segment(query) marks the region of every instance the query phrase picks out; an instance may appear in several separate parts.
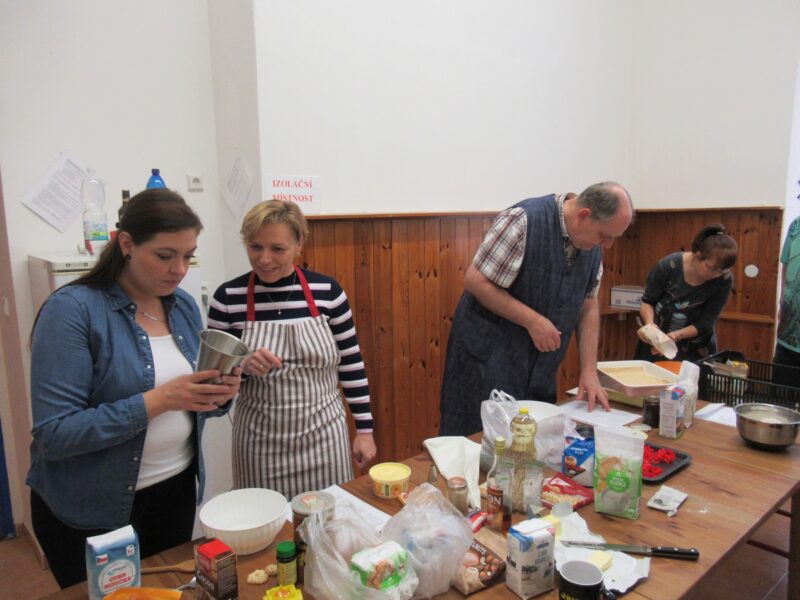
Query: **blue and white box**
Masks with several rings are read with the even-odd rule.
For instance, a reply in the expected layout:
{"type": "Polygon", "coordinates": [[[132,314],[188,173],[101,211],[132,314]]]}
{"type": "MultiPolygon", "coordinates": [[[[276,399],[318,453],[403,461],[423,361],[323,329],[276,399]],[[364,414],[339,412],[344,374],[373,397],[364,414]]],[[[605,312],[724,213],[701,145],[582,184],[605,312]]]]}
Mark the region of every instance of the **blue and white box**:
{"type": "Polygon", "coordinates": [[[87,584],[90,600],[101,600],[107,595],[119,588],[138,586],[141,584],[139,543],[137,535],[132,526],[129,525],[108,533],[87,538],[86,543],[87,584]]]}

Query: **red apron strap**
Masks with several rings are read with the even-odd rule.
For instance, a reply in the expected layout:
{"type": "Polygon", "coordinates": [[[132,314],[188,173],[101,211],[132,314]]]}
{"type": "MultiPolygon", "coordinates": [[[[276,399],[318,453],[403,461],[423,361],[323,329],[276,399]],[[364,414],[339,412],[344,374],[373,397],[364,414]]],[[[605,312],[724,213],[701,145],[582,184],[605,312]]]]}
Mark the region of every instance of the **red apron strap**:
{"type": "Polygon", "coordinates": [[[312,317],[316,317],[320,314],[306,279],[300,268],[294,264],[294,268],[300,283],[312,317]]]}
{"type": "Polygon", "coordinates": [[[255,280],[256,276],[254,271],[251,271],[248,283],[247,292],[247,321],[255,321],[255,313],[254,290],[255,280]]]}

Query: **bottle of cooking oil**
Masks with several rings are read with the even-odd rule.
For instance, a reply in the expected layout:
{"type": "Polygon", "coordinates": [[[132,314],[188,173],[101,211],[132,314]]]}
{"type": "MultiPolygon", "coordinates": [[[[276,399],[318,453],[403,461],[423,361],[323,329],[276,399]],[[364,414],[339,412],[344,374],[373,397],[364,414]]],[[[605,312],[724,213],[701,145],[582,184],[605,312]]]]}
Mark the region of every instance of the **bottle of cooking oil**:
{"type": "Polygon", "coordinates": [[[506,533],[510,527],[512,506],[511,505],[511,471],[505,455],[506,445],[506,439],[498,435],[495,440],[495,458],[492,466],[487,476],[487,523],[493,529],[506,533]]]}
{"type": "Polygon", "coordinates": [[[544,476],[544,465],[537,460],[537,454],[535,444],[535,437],[537,429],[536,421],[529,413],[528,408],[521,408],[511,422],[512,443],[509,457],[513,460],[512,479],[512,505],[514,510],[527,514],[532,510],[537,510],[541,504],[541,493],[544,476]]]}
{"type": "Polygon", "coordinates": [[[528,408],[520,408],[519,413],[511,420],[512,446],[512,452],[529,454],[536,460],[536,451],[534,442],[537,429],[536,421],[529,413],[528,408]]]}

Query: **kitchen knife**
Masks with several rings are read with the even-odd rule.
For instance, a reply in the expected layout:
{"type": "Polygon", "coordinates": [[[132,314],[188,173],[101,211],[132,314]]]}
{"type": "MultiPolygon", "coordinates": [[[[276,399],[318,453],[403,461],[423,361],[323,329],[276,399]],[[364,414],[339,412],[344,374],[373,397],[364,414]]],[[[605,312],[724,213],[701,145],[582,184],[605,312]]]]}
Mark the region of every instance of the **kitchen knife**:
{"type": "Polygon", "coordinates": [[[560,540],[563,545],[568,546],[581,547],[599,550],[606,550],[617,551],[650,556],[688,560],[698,560],[699,556],[699,551],[694,548],[682,548],[666,546],[655,546],[633,545],[606,543],[560,540]]]}

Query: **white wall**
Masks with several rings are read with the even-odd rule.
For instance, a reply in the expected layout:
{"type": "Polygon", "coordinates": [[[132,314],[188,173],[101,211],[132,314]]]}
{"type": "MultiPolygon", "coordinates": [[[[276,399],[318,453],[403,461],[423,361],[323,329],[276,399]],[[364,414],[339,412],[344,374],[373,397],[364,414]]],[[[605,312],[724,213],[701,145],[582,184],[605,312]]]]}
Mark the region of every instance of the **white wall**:
{"type": "MultiPolygon", "coordinates": [[[[26,262],[28,253],[73,251],[82,238],[80,218],[62,236],[19,202],[25,191],[42,175],[61,151],[93,167],[106,184],[106,209],[113,224],[122,187],[135,192],[144,188],[151,167],[160,167],[169,187],[181,192],[207,225],[199,240],[199,253],[206,278],[213,286],[224,280],[221,232],[215,130],[210,59],[207,3],[194,0],[72,0],[59,2],[3,0],[0,4],[0,154],[14,287],[19,313],[21,337],[26,340],[33,320],[26,262]],[[203,174],[206,190],[201,193],[186,193],[186,173],[203,174]]],[[[15,520],[27,514],[27,506],[14,505],[15,520]]],[[[17,492],[24,489],[24,481],[11,481],[17,492]]],[[[28,352],[25,344],[19,349],[25,358],[27,378],[28,352]]],[[[27,402],[26,398],[14,398],[14,402],[27,402]]]]}
{"type": "Polygon", "coordinates": [[[781,205],[784,197],[796,67],[800,51],[800,1],[783,0],[755,3],[745,0],[681,0],[669,2],[637,2],[633,4],[633,96],[633,175],[631,183],[638,206],[669,207],[781,205]]]}
{"type": "MultiPolygon", "coordinates": [[[[11,268],[1,292],[16,299],[19,336],[10,349],[27,362],[26,342],[32,321],[26,259],[29,253],[69,251],[82,239],[79,221],[61,235],[20,204],[20,198],[62,151],[94,167],[107,184],[107,211],[113,220],[121,188],[142,189],[152,166],[160,166],[169,186],[182,192],[207,224],[198,250],[211,288],[248,268],[238,237],[239,224],[218,196],[238,153],[250,164],[254,181],[249,203],[262,199],[262,173],[318,174],[333,213],[496,210],[528,195],[579,189],[595,180],[615,178],[629,186],[639,207],[782,204],[785,192],[794,76],[800,49],[800,2],[783,0],[753,5],[745,0],[657,3],[610,0],[562,3],[510,0],[492,4],[452,0],[395,2],[355,0],[290,2],[285,0],[0,0],[0,153],[11,268]],[[203,174],[205,192],[186,194],[185,173],[203,174]]],[[[28,512],[23,502],[26,432],[15,431],[16,477],[11,480],[15,517],[28,512]]],[[[29,402],[0,388],[0,415],[5,423],[10,408],[29,402]]],[[[7,368],[10,342],[3,337],[7,368]]]]}
{"type": "Polygon", "coordinates": [[[631,1],[556,2],[519,0],[490,3],[455,0],[387,2],[309,0],[305,2],[255,2],[262,172],[319,176],[323,198],[332,213],[463,211],[500,209],[530,195],[579,190],[601,179],[630,180],[631,48],[631,1]]]}
{"type": "MultiPolygon", "coordinates": [[[[218,161],[221,187],[226,185],[238,155],[242,158],[252,176],[252,186],[249,196],[248,207],[260,202],[263,198],[260,163],[259,132],[259,112],[256,79],[256,60],[253,3],[249,0],[209,0],[209,15],[212,77],[214,81],[214,100],[218,161]]],[[[250,269],[240,237],[241,218],[226,206],[222,209],[220,222],[227,278],[231,278],[250,269]]]]}

